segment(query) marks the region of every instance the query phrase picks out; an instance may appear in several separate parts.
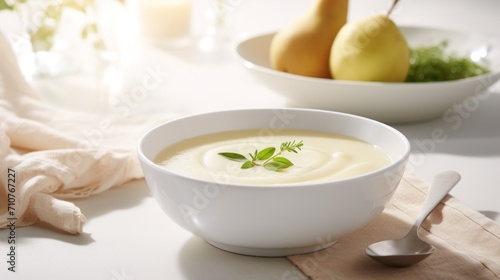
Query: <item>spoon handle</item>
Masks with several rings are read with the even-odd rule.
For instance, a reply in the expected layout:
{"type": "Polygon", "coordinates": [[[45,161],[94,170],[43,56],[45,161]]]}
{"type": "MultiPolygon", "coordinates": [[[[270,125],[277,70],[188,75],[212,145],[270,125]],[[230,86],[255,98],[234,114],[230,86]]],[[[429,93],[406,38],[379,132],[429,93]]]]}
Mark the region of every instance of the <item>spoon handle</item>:
{"type": "Polygon", "coordinates": [[[423,221],[426,219],[433,210],[440,202],[453,188],[456,184],[460,181],[461,177],[457,172],[453,171],[445,171],[435,176],[431,185],[429,188],[428,193],[426,199],[422,208],[421,214],[415,223],[413,227],[416,229],[418,229],[423,221]]]}

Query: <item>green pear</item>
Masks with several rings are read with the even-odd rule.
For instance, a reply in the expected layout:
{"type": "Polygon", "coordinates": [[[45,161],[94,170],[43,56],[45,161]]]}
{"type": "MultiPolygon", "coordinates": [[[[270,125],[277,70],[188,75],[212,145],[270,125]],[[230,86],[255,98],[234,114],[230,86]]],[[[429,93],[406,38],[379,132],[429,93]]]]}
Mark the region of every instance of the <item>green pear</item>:
{"type": "Polygon", "coordinates": [[[330,78],[329,60],[331,47],[336,35],[340,29],[346,22],[347,18],[348,0],[315,0],[314,4],[299,18],[276,33],[272,40],[270,48],[270,61],[272,68],[281,71],[306,76],[322,78],[330,78]]]}
{"type": "Polygon", "coordinates": [[[409,69],[409,65],[410,50],[405,38],[394,22],[386,15],[373,15],[344,25],[337,35],[332,45],[330,59],[330,70],[333,78],[340,80],[370,81],[391,82],[402,82],[406,79],[409,69]]]}

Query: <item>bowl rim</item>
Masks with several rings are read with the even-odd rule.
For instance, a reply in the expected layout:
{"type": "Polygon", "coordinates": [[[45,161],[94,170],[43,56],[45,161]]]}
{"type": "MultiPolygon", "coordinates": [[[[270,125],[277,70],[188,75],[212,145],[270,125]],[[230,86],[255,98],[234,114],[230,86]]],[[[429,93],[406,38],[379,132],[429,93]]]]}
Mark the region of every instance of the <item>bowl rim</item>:
{"type": "MultiPolygon", "coordinates": [[[[137,152],[140,163],[145,164],[157,171],[175,176],[187,180],[194,181],[203,185],[214,184],[222,188],[230,187],[235,188],[240,188],[267,189],[272,190],[294,188],[319,188],[336,185],[340,186],[346,182],[354,182],[362,180],[366,178],[380,175],[382,173],[389,173],[393,168],[401,165],[408,161],[411,151],[411,144],[407,137],[401,132],[395,128],[382,122],[369,118],[357,115],[335,111],[317,109],[301,108],[249,108],[245,109],[233,109],[200,113],[194,114],[164,122],[155,126],[143,134],[140,138],[137,145],[137,152]],[[325,114],[331,114],[358,119],[375,125],[383,127],[391,133],[395,134],[400,141],[401,139],[404,149],[403,154],[388,165],[380,169],[353,177],[337,180],[322,182],[304,182],[280,185],[276,184],[251,184],[231,183],[219,182],[201,179],[188,176],[163,168],[156,163],[144,154],[143,148],[148,137],[155,131],[174,122],[183,122],[190,119],[203,117],[208,115],[229,114],[236,112],[249,111],[267,111],[278,110],[298,111],[325,114]]],[[[397,172],[403,173],[405,170],[397,170],[397,172]]],[[[393,170],[390,174],[394,174],[393,170]]]]}
{"type": "MultiPolygon", "coordinates": [[[[289,73],[276,70],[272,68],[263,66],[255,63],[249,60],[240,53],[242,45],[250,41],[266,37],[272,37],[277,31],[254,35],[239,42],[238,42],[235,48],[235,52],[237,57],[246,68],[259,71],[276,76],[288,79],[292,79],[300,81],[320,83],[334,85],[362,86],[369,87],[377,86],[392,87],[410,87],[408,86],[417,87],[444,86],[450,84],[456,84],[472,82],[493,77],[500,76],[500,67],[493,69],[488,73],[456,80],[425,82],[390,82],[362,81],[337,80],[333,79],[312,77],[289,73]]],[[[412,25],[403,25],[399,25],[404,34],[404,30],[436,31],[452,33],[467,36],[474,35],[496,40],[500,43],[500,37],[497,37],[486,34],[478,33],[469,33],[457,30],[442,28],[412,25]]]]}

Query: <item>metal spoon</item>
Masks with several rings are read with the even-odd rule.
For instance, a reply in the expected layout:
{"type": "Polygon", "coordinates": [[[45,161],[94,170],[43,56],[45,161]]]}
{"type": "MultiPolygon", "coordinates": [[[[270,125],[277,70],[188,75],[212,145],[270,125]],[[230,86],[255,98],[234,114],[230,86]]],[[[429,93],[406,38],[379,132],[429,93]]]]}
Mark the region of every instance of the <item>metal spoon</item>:
{"type": "Polygon", "coordinates": [[[387,240],[372,244],[365,249],[366,254],[375,260],[385,265],[403,267],[415,264],[423,260],[435,251],[435,247],[421,240],[418,236],[418,230],[423,222],[432,211],[439,203],[459,181],[461,177],[457,172],[451,171],[446,171],[435,176],[428,192],[426,199],[422,208],[422,212],[406,236],[401,239],[395,240],[387,240]]]}

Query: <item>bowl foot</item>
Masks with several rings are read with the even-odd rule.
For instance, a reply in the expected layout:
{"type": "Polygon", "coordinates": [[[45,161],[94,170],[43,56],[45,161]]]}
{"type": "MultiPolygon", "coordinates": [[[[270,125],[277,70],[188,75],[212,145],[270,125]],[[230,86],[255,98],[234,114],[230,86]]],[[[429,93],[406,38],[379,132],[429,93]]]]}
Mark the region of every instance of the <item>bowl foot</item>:
{"type": "Polygon", "coordinates": [[[284,257],[292,255],[306,254],[325,249],[335,244],[337,241],[325,244],[301,247],[285,248],[259,248],[238,246],[215,242],[206,241],[213,246],[226,251],[238,254],[245,255],[261,257],[284,257]]]}

